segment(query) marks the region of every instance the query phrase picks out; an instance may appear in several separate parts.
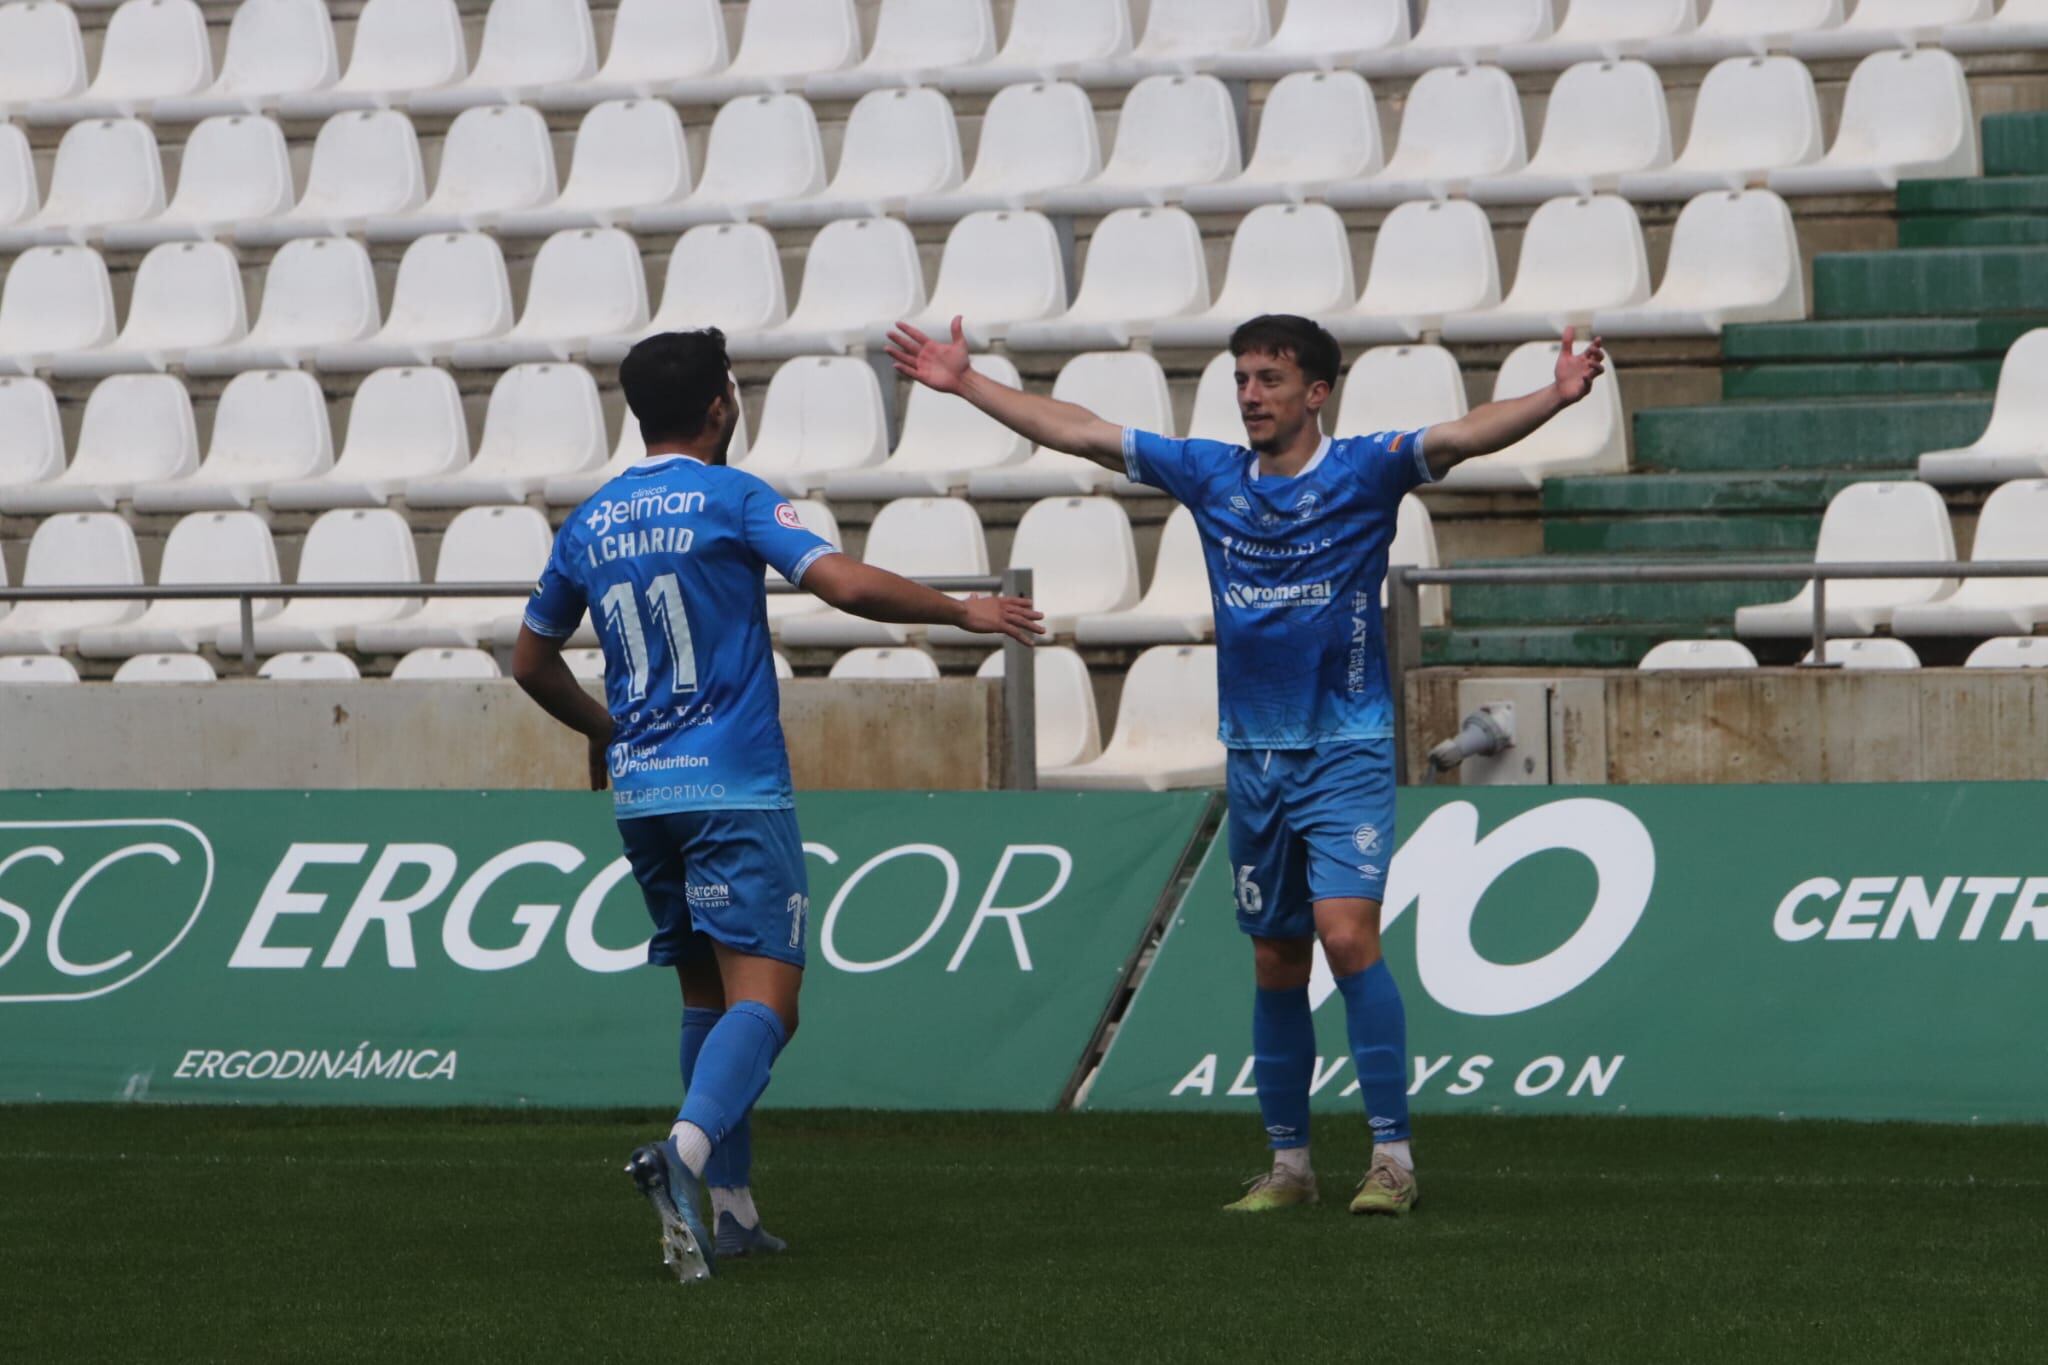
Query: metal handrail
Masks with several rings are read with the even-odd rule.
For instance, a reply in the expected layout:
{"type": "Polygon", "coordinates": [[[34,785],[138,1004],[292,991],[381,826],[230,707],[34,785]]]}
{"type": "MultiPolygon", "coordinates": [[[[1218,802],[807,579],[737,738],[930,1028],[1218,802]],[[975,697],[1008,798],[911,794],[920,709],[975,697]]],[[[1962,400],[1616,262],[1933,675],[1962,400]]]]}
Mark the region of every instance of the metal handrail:
{"type": "MultiPolygon", "coordinates": [[[[0,587],[0,602],[234,600],[239,606],[242,672],[253,677],[257,670],[254,642],[254,603],[265,600],[526,597],[534,588],[530,581],[503,583],[242,584],[45,586],[0,587]]],[[[1037,785],[1035,698],[1035,670],[1030,647],[1007,637],[1002,640],[1005,663],[1002,685],[1007,763],[1011,789],[1033,790],[1037,785]]],[[[999,592],[1007,596],[1031,596],[1033,589],[1033,572],[1019,566],[999,575],[964,575],[917,578],[919,584],[944,592],[999,592]]],[[[769,594],[790,595],[801,590],[779,580],[765,584],[769,594]]]]}

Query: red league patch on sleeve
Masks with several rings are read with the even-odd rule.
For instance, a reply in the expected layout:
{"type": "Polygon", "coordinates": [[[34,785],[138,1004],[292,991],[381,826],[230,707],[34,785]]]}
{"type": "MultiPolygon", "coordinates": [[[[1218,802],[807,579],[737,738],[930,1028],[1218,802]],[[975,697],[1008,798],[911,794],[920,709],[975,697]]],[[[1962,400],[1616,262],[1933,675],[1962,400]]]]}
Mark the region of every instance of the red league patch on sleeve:
{"type": "Polygon", "coordinates": [[[775,513],[776,519],[781,525],[791,529],[802,529],[803,525],[797,512],[791,504],[785,502],[778,505],[775,513]]]}

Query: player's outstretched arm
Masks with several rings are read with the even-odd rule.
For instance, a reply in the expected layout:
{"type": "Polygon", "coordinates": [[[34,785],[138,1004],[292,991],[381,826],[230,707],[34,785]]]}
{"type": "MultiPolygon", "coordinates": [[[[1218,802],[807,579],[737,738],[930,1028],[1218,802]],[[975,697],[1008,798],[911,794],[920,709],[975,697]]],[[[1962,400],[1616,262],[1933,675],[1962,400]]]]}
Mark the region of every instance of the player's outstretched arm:
{"type": "Polygon", "coordinates": [[[948,625],[974,632],[1005,635],[1030,645],[1043,633],[1042,617],[1029,598],[990,596],[961,600],[841,554],[826,554],[804,572],[801,586],[835,608],[868,619],[890,623],[948,625]]]}
{"type": "Polygon", "coordinates": [[[1425,434],[1423,452],[1434,478],[1440,478],[1461,461],[1502,450],[1530,435],[1566,408],[1583,399],[1606,367],[1602,338],[1595,337],[1583,354],[1574,354],[1575,328],[1565,329],[1553,384],[1523,397],[1486,404],[1471,410],[1462,418],[1430,427],[1425,434]]]}
{"type": "Polygon", "coordinates": [[[562,657],[562,641],[538,634],[523,624],[514,646],[512,670],[516,683],[551,716],[587,738],[591,790],[603,790],[607,781],[606,753],[613,734],[613,721],[604,705],[585,691],[562,657]]]}
{"type": "Polygon", "coordinates": [[[1121,428],[1078,405],[1027,393],[995,381],[970,368],[962,318],[952,319],[950,341],[933,340],[909,323],[899,322],[891,332],[886,350],[899,373],[940,392],[955,394],[1034,443],[1079,456],[1121,472],[1124,466],[1121,428]]]}

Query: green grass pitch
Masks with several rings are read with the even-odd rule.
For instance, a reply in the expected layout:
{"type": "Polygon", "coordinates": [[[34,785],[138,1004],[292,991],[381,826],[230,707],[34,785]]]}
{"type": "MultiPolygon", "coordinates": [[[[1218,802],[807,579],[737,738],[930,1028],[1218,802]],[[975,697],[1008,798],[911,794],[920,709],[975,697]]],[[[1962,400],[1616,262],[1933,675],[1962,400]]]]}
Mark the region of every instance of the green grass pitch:
{"type": "Polygon", "coordinates": [[[786,1258],[733,1264],[710,1285],[682,1288],[661,1271],[652,1218],[620,1172],[624,1154],[662,1124],[618,1114],[62,1107],[0,1108],[0,1351],[10,1361],[702,1361],[1364,1361],[2042,1361],[2048,1355],[2048,1180],[2042,1131],[1716,1121],[1424,1118],[1417,1136],[1424,1204],[1407,1222],[1353,1219],[1343,1209],[1361,1162],[1362,1125],[1322,1124],[1322,1207],[1249,1219],[1217,1211],[1262,1160],[1254,1121],[1219,1117],[902,1115],[770,1112],[758,1117],[756,1186],[769,1226],[794,1244],[786,1258]]]}

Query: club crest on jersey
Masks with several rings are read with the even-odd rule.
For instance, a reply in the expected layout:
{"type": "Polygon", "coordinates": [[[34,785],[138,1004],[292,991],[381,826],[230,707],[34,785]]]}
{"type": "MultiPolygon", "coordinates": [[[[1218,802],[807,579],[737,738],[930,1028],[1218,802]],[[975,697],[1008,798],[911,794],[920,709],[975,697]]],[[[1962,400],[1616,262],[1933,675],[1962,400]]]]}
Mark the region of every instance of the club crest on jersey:
{"type": "Polygon", "coordinates": [[[794,507],[789,502],[783,502],[776,507],[775,518],[779,524],[789,529],[798,530],[803,529],[803,524],[799,515],[794,507]]]}
{"type": "Polygon", "coordinates": [[[1353,835],[1354,847],[1363,855],[1370,857],[1379,853],[1382,848],[1382,836],[1375,826],[1369,823],[1358,826],[1353,835]]]}
{"type": "Polygon", "coordinates": [[[1312,490],[1303,492],[1299,499],[1294,503],[1294,511],[1299,519],[1306,519],[1314,515],[1319,510],[1320,502],[1318,494],[1312,490]]]}

